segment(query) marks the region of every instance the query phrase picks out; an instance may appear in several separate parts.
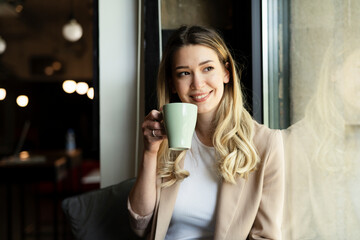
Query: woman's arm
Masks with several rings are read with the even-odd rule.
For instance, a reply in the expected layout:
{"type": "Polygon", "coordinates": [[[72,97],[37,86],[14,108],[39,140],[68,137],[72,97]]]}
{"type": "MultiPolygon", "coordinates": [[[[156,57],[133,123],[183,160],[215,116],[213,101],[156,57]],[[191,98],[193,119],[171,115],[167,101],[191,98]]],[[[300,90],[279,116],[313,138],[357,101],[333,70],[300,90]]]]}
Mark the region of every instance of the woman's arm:
{"type": "Polygon", "coordinates": [[[249,236],[249,240],[256,239],[281,239],[281,228],[283,211],[284,197],[284,152],[281,132],[277,129],[269,139],[268,145],[269,149],[269,154],[266,162],[265,163],[264,181],[261,200],[258,212],[252,229],[249,236]]]}
{"type": "Polygon", "coordinates": [[[129,201],[131,206],[131,210],[137,214],[141,216],[145,216],[150,214],[154,210],[156,199],[156,160],[157,156],[150,153],[144,151],[143,156],[143,160],[141,168],[139,174],[133,187],[129,195],[129,201]]]}
{"type": "Polygon", "coordinates": [[[129,195],[128,205],[134,230],[142,230],[146,229],[149,223],[156,204],[156,184],[157,174],[156,176],[157,168],[157,154],[161,143],[166,136],[163,125],[161,124],[162,116],[160,111],[152,110],[145,118],[142,128],[144,139],[144,149],[142,163],[136,182],[129,195]],[[152,131],[154,130],[155,136],[154,138],[152,131]]]}

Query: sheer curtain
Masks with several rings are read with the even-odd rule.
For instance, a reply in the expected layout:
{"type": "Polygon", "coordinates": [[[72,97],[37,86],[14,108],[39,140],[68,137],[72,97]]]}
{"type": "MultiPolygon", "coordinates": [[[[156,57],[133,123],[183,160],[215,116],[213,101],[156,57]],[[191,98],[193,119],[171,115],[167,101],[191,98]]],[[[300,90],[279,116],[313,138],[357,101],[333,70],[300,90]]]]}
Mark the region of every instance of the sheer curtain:
{"type": "Polygon", "coordinates": [[[360,0],[291,0],[290,9],[290,117],[292,125],[288,129],[282,130],[285,148],[286,186],[284,213],[283,240],[314,239],[318,240],[325,239],[360,239],[360,0]]]}

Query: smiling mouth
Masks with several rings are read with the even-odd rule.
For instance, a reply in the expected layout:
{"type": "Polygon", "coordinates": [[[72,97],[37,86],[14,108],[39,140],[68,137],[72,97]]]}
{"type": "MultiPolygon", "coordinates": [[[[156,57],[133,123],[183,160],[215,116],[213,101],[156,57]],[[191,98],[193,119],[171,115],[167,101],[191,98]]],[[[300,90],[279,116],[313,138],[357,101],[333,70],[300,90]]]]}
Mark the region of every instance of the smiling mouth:
{"type": "Polygon", "coordinates": [[[212,92],[211,90],[209,93],[207,93],[191,96],[191,97],[194,101],[199,102],[205,101],[209,96],[212,92]]]}

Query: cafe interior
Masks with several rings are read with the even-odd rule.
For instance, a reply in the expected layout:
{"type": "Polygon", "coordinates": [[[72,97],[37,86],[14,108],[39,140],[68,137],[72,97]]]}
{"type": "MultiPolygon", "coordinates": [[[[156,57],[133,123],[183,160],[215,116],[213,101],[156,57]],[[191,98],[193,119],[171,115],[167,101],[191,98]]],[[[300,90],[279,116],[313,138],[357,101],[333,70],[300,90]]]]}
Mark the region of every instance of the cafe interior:
{"type": "Polygon", "coordinates": [[[360,134],[359,107],[353,110],[357,88],[337,86],[344,80],[347,84],[355,74],[350,63],[359,61],[346,61],[345,52],[358,53],[350,58],[359,60],[360,52],[353,51],[359,44],[360,2],[356,0],[322,0],[318,1],[288,0],[273,1],[267,0],[238,1],[234,0],[110,0],[106,1],[92,0],[0,0],[0,239],[138,239],[130,233],[126,205],[127,195],[133,183],[141,163],[142,143],[141,123],[148,112],[157,107],[156,92],[156,73],[166,39],[178,26],[196,24],[214,27],[220,31],[242,70],[241,82],[247,108],[255,120],[271,128],[283,130],[284,136],[289,136],[288,161],[292,161],[285,170],[287,175],[283,239],[360,239],[358,192],[359,166],[350,159],[359,159],[360,134]],[[329,110],[328,106],[335,106],[347,98],[351,101],[351,122],[344,124],[344,107],[329,110]],[[331,155],[333,162],[311,158],[331,155]],[[332,70],[345,63],[349,64],[334,74],[332,70]],[[340,76],[338,81],[327,76],[340,76]],[[310,135],[305,127],[312,126],[310,135]]]}
{"type": "Polygon", "coordinates": [[[65,222],[60,209],[60,202],[63,198],[100,188],[99,133],[99,112],[97,67],[93,27],[95,22],[94,1],[89,0],[85,1],[70,0],[62,1],[22,0],[0,0],[0,160],[0,239],[53,239],[55,224],[64,229],[57,234],[71,237],[70,232],[66,230],[65,222]]]}

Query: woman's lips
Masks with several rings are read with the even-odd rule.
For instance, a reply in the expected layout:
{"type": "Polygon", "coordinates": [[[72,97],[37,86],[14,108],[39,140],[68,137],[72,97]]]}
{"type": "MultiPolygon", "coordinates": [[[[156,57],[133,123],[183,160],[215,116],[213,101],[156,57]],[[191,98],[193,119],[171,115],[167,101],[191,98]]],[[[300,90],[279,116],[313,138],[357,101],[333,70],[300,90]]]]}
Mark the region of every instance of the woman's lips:
{"type": "Polygon", "coordinates": [[[209,93],[203,93],[191,95],[191,98],[196,102],[202,102],[207,100],[212,92],[211,90],[209,93]]]}

